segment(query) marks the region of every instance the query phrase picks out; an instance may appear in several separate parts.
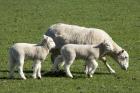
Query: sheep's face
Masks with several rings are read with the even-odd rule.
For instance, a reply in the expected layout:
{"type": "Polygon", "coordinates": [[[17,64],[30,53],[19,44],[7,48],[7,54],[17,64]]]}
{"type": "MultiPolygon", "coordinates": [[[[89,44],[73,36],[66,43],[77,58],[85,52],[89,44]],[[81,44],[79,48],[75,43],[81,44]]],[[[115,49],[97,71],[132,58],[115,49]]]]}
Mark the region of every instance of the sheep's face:
{"type": "Polygon", "coordinates": [[[55,48],[56,44],[55,46],[55,43],[51,37],[44,35],[44,41],[45,41],[47,45],[50,49],[55,48]]]}
{"type": "Polygon", "coordinates": [[[123,50],[118,53],[117,54],[116,60],[117,60],[122,69],[127,70],[127,69],[129,65],[129,57],[128,53],[124,50],[123,50]]]}

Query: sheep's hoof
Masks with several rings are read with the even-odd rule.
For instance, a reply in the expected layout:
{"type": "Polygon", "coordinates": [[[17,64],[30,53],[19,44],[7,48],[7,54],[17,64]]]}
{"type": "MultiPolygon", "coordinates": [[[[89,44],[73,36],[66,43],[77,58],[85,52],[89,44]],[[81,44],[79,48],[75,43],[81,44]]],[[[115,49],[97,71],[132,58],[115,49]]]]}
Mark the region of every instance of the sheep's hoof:
{"type": "Polygon", "coordinates": [[[68,75],[69,78],[73,78],[73,76],[68,75]]]}
{"type": "Polygon", "coordinates": [[[26,77],[20,79],[25,80],[26,80],[26,77]]]}
{"type": "Polygon", "coordinates": [[[91,74],[87,74],[88,77],[91,78],[94,76],[91,74]]]}
{"type": "Polygon", "coordinates": [[[110,72],[111,74],[115,74],[116,73],[115,70],[111,70],[110,72]]]}
{"type": "Polygon", "coordinates": [[[83,72],[87,75],[88,75],[88,71],[86,70],[83,72]]]}

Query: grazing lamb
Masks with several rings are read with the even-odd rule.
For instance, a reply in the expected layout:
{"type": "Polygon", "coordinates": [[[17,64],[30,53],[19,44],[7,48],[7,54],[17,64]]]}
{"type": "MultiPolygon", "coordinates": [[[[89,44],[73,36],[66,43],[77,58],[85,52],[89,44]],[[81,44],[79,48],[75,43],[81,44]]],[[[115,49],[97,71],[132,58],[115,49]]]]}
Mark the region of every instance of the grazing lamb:
{"type": "MultiPolygon", "coordinates": [[[[93,44],[98,45],[102,43],[102,42],[106,40],[110,41],[113,47],[113,52],[110,53],[110,56],[117,61],[119,65],[120,65],[122,69],[127,70],[127,69],[129,65],[129,56],[127,52],[114,42],[110,36],[104,31],[100,29],[92,28],[80,27],[80,26],[64,24],[62,23],[57,23],[59,24],[55,24],[51,26],[50,27],[46,33],[46,35],[52,37],[56,45],[55,49],[51,50],[52,54],[51,57],[53,62],[55,58],[56,57],[61,53],[57,51],[60,50],[63,45],[68,44],[85,44],[83,45],[89,44],[93,44]]],[[[115,72],[110,66],[107,62],[105,56],[102,61],[103,61],[108,69],[111,73],[115,73],[115,72]]]]}
{"type": "Polygon", "coordinates": [[[42,44],[37,44],[21,43],[17,43],[12,46],[9,51],[9,72],[10,70],[9,76],[10,78],[14,78],[13,77],[15,66],[17,66],[19,73],[21,77],[21,78],[25,80],[26,78],[23,72],[24,59],[27,58],[29,58],[33,60],[34,61],[33,66],[33,78],[41,78],[41,62],[44,61],[50,50],[55,47],[55,44],[52,38],[48,36],[44,35],[43,39],[41,43],[42,44]]]}
{"type": "Polygon", "coordinates": [[[86,74],[88,74],[91,78],[92,76],[92,75],[95,71],[98,65],[98,62],[97,64],[96,59],[102,59],[106,54],[111,52],[113,48],[113,47],[110,43],[105,41],[106,42],[101,43],[101,44],[96,46],[94,45],[84,45],[72,44],[68,44],[64,45],[61,49],[61,55],[59,55],[56,59],[54,63],[53,69],[55,72],[58,68],[59,63],[64,62],[64,66],[65,70],[67,76],[73,78],[73,77],[70,71],[70,67],[75,59],[76,58],[80,58],[85,60],[86,62],[86,74]]]}

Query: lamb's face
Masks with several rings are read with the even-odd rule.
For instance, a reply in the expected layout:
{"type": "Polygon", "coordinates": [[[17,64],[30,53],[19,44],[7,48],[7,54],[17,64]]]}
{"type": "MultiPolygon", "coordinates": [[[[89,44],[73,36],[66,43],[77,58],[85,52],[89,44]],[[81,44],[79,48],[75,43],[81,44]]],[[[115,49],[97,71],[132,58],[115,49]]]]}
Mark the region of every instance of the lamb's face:
{"type": "Polygon", "coordinates": [[[55,48],[56,44],[55,46],[55,43],[51,37],[44,35],[44,39],[47,44],[49,47],[50,48],[55,48]]]}
{"type": "Polygon", "coordinates": [[[127,70],[127,69],[129,66],[129,57],[128,53],[124,50],[120,51],[117,55],[117,60],[122,69],[127,70]]]}
{"type": "Polygon", "coordinates": [[[111,52],[113,49],[112,43],[108,41],[104,41],[103,43],[103,47],[104,47],[106,53],[111,52]]]}

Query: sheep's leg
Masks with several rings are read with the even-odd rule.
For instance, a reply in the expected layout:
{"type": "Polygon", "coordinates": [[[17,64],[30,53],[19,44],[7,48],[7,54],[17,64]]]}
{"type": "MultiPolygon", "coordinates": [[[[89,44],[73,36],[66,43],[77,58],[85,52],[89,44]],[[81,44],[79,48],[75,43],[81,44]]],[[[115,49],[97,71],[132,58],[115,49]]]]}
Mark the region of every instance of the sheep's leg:
{"type": "Polygon", "coordinates": [[[105,64],[108,69],[110,73],[114,74],[115,72],[116,71],[112,69],[110,65],[106,62],[105,63],[105,64]]]}
{"type": "Polygon", "coordinates": [[[73,76],[71,72],[70,71],[70,67],[72,64],[74,60],[69,60],[71,61],[66,61],[64,65],[65,71],[67,76],[71,78],[73,78],[73,76]]]}
{"type": "Polygon", "coordinates": [[[90,67],[91,65],[92,67],[92,68],[90,72],[89,71],[89,76],[92,77],[94,76],[92,76],[96,70],[98,66],[98,63],[94,60],[92,60],[91,63],[90,67]]]}
{"type": "Polygon", "coordinates": [[[109,72],[113,74],[115,73],[115,69],[114,71],[109,64],[107,62],[105,57],[102,57],[101,59],[106,66],[109,72]]]}
{"type": "Polygon", "coordinates": [[[21,57],[18,63],[18,71],[22,79],[26,80],[26,78],[23,72],[24,59],[24,57],[21,57]]]}
{"type": "Polygon", "coordinates": [[[60,54],[55,60],[51,70],[53,71],[51,72],[57,72],[59,69],[59,64],[65,63],[64,62],[63,58],[60,54]]]}
{"type": "Polygon", "coordinates": [[[49,52],[51,52],[51,60],[54,65],[54,62],[56,58],[60,53],[59,49],[53,49],[49,52]]]}

